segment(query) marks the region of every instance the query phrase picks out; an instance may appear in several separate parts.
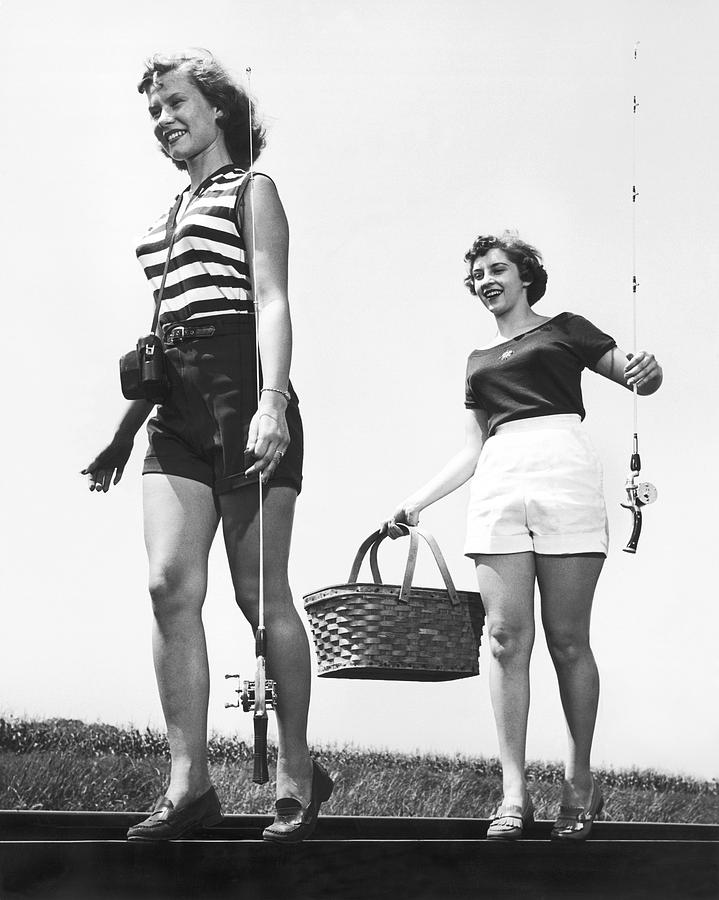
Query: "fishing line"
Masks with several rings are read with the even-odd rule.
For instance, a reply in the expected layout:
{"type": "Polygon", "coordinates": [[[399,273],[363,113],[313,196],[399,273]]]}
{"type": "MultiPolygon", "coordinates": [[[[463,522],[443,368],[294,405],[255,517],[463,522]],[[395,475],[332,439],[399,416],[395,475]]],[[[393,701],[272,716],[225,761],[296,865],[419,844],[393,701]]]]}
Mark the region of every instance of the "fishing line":
{"type": "MultiPolygon", "coordinates": [[[[251,270],[252,292],[255,317],[256,387],[257,410],[259,410],[261,394],[260,335],[260,319],[259,294],[256,273],[256,240],[254,182],[254,162],[253,123],[251,93],[251,67],[246,68],[248,92],[249,154],[249,185],[252,245],[251,270]]],[[[264,593],[264,543],[263,482],[260,472],[258,476],[259,571],[258,594],[258,623],[259,629],[264,629],[265,598],[264,593]]]]}
{"type": "MultiPolygon", "coordinates": [[[[642,507],[655,501],[658,495],[655,486],[648,482],[637,483],[641,470],[641,462],[638,439],[638,386],[635,382],[632,386],[633,402],[633,430],[632,451],[630,459],[630,473],[625,484],[627,502],[620,505],[632,512],[633,518],[632,532],[624,551],[630,553],[636,553],[642,526],[642,507]]],[[[637,97],[638,48],[639,42],[634,43],[632,80],[634,84],[632,119],[632,304],[633,336],[632,359],[636,358],[638,347],[638,290],[637,267],[637,199],[639,195],[637,188],[637,125],[639,104],[637,97]]]]}
{"type": "MultiPolygon", "coordinates": [[[[255,633],[255,655],[256,665],[254,682],[245,680],[236,692],[239,696],[239,702],[225,704],[226,708],[241,706],[244,711],[253,713],[254,740],[254,763],[253,781],[258,784],[266,784],[269,779],[267,756],[267,733],[268,721],[267,710],[276,708],[277,698],[275,681],[266,679],[265,587],[264,572],[264,502],[262,472],[258,472],[258,482],[259,571],[258,576],[258,626],[255,633]]],[[[259,430],[259,413],[261,394],[260,331],[260,309],[258,284],[256,270],[256,219],[254,189],[254,158],[253,123],[251,92],[251,67],[246,67],[249,137],[249,161],[248,170],[251,224],[249,242],[251,246],[250,275],[255,321],[255,369],[256,381],[257,425],[259,430]]],[[[225,678],[240,678],[239,674],[229,675],[225,678]]]]}
{"type": "MultiPolygon", "coordinates": [[[[637,130],[638,110],[639,106],[637,97],[638,81],[638,53],[639,41],[634,43],[633,58],[633,81],[634,87],[632,125],[632,290],[633,356],[636,356],[638,345],[638,300],[637,293],[638,289],[637,270],[637,199],[639,195],[637,188],[637,130]]],[[[633,425],[635,452],[637,454],[638,430],[638,395],[637,386],[635,383],[632,387],[633,399],[633,425]]]]}

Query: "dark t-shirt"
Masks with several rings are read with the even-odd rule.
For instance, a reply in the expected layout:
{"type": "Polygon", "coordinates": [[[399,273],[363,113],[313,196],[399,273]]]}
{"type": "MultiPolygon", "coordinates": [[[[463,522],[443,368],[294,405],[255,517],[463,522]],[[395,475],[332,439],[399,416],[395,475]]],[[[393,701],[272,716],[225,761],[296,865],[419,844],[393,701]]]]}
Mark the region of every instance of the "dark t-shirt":
{"type": "Polygon", "coordinates": [[[491,348],[473,351],[468,358],[465,392],[465,406],[470,409],[483,409],[488,415],[490,435],[504,422],[541,416],[574,413],[585,416],[580,385],[581,373],[585,367],[593,368],[602,356],[616,345],[614,339],[602,332],[582,316],[564,311],[532,330],[491,348]]]}

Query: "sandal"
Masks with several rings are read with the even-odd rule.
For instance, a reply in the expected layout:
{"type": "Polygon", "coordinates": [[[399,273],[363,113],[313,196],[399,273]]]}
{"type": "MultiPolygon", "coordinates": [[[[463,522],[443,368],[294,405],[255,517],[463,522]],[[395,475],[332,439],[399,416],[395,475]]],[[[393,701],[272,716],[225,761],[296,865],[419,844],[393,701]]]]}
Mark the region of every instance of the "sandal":
{"type": "Polygon", "coordinates": [[[534,820],[534,808],[531,798],[526,793],[524,803],[521,807],[515,804],[503,804],[499,806],[489,826],[486,836],[487,840],[502,840],[506,841],[517,840],[522,836],[524,828],[533,824],[534,820]]]}
{"type": "Polygon", "coordinates": [[[552,840],[571,840],[578,841],[585,840],[589,837],[594,821],[603,808],[603,799],[600,787],[593,778],[591,795],[589,805],[586,809],[579,807],[560,806],[558,817],[552,829],[550,836],[552,840]]]}

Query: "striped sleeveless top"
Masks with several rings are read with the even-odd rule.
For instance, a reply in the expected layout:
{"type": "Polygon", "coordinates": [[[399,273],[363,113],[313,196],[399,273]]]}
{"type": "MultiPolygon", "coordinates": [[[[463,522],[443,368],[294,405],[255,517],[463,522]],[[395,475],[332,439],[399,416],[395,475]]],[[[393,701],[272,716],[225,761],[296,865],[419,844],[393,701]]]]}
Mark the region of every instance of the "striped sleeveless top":
{"type": "MultiPolygon", "coordinates": [[[[234,165],[226,165],[217,170],[198,187],[178,220],[161,305],[159,321],[161,327],[184,321],[229,315],[254,315],[250,274],[245,245],[238,226],[240,190],[248,176],[245,171],[234,165]]],[[[170,210],[149,229],[135,250],[152,288],[156,303],[167,255],[168,243],[166,232],[170,210]]]]}

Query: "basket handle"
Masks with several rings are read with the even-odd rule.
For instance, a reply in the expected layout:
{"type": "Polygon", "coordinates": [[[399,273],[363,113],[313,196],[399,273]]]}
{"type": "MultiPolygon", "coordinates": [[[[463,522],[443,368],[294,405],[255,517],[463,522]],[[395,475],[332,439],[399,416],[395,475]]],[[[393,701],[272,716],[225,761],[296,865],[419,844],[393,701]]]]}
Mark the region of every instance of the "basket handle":
{"type": "MultiPolygon", "coordinates": [[[[450,600],[453,606],[458,605],[459,601],[455,587],[442,553],[436,541],[432,535],[416,526],[408,526],[403,523],[397,523],[398,527],[406,531],[410,538],[410,546],[403,581],[398,599],[402,602],[408,603],[415,569],[418,549],[418,535],[422,537],[428,545],[433,554],[436,563],[442,576],[450,600]]],[[[370,566],[375,584],[382,584],[377,558],[378,547],[388,534],[381,534],[379,530],[372,534],[361,544],[353,563],[348,580],[351,583],[356,582],[366,553],[370,549],[370,566]]]]}

